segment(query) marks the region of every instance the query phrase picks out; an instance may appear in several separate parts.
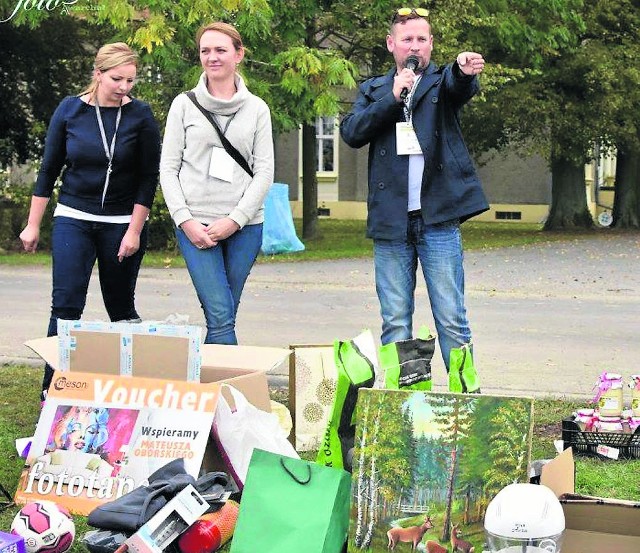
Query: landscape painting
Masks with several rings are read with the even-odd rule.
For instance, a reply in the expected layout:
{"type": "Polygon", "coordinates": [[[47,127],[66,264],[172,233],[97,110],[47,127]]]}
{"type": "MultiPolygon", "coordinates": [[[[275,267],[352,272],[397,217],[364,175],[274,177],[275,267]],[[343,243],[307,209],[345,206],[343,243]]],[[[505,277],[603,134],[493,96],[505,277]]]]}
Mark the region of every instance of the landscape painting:
{"type": "Polygon", "coordinates": [[[488,503],[506,485],[515,482],[527,482],[533,422],[533,399],[497,396],[392,390],[360,389],[356,413],[356,440],[353,458],[352,499],[348,546],[348,552],[412,551],[481,553],[484,542],[483,520],[488,503]]]}

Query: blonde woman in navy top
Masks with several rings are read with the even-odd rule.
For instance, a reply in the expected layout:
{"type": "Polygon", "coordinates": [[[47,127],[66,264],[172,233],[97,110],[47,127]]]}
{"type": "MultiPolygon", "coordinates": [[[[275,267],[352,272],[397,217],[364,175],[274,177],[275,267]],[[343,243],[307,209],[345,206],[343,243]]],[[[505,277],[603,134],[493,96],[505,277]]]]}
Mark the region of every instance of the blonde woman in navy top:
{"type": "MultiPolygon", "coordinates": [[[[125,43],[113,43],[101,47],[96,56],[92,81],[82,95],[66,97],[54,112],[47,133],[44,155],[32,198],[28,221],[20,236],[26,252],[35,252],[38,245],[41,221],[57,179],[62,176],[52,229],[53,291],[48,336],[57,335],[57,319],[79,320],[85,306],[88,286],[94,263],[98,262],[99,278],[104,304],[111,321],[139,320],[134,301],[136,281],[147,243],[146,224],[157,186],[160,150],[159,130],[149,105],[130,96],[137,72],[137,56],[125,43]]],[[[52,371],[47,364],[43,381],[43,398],[51,381],[52,371]]]]}

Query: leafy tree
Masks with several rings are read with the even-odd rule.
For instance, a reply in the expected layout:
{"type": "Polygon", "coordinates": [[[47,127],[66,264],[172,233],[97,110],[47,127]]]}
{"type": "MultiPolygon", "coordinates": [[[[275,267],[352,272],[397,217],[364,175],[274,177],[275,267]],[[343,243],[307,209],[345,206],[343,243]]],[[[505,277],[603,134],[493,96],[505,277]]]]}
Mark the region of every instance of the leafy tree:
{"type": "Polygon", "coordinates": [[[593,116],[601,99],[601,92],[592,88],[593,81],[588,78],[595,71],[588,53],[581,42],[585,29],[582,13],[583,0],[528,1],[478,0],[479,23],[469,31],[469,38],[482,47],[490,63],[496,62],[506,70],[485,95],[486,101],[473,104],[473,129],[470,134],[482,148],[503,147],[508,144],[524,145],[546,157],[552,172],[552,202],[545,229],[590,227],[593,223],[587,207],[584,183],[584,163],[590,160],[594,139],[601,135],[605,120],[593,116]]]}
{"type": "MultiPolygon", "coordinates": [[[[491,468],[493,461],[487,453],[487,444],[496,430],[492,423],[496,409],[502,400],[486,398],[476,404],[468,434],[461,441],[461,447],[465,453],[465,462],[458,477],[457,482],[459,493],[465,492],[466,497],[475,499],[482,493],[485,475],[491,468]]],[[[472,505],[468,502],[464,507],[463,516],[463,522],[467,524],[480,518],[477,512],[473,514],[471,509],[472,505]]]]}
{"type": "Polygon", "coordinates": [[[468,435],[471,422],[471,414],[474,408],[474,402],[462,397],[453,396],[449,397],[443,396],[433,396],[428,399],[433,406],[436,422],[440,427],[442,434],[440,440],[444,447],[445,454],[440,459],[441,466],[446,469],[446,498],[442,532],[440,538],[441,542],[448,542],[450,537],[451,518],[454,496],[456,478],[459,468],[459,457],[463,452],[461,445],[468,435]]]}
{"type": "Polygon", "coordinates": [[[415,486],[418,491],[418,502],[423,505],[427,501],[432,501],[436,503],[444,501],[441,492],[446,481],[447,472],[439,461],[446,455],[444,446],[436,439],[421,434],[416,443],[416,456],[417,460],[414,466],[414,476],[415,486]]]}
{"type": "Polygon", "coordinates": [[[620,228],[640,228],[640,149],[634,140],[631,144],[619,143],[617,149],[616,171],[615,180],[616,185],[613,210],[613,226],[620,228]]]}
{"type": "MultiPolygon", "coordinates": [[[[207,0],[180,3],[173,0],[155,0],[151,3],[134,0],[112,0],[105,9],[71,13],[92,23],[112,29],[110,40],[122,40],[143,52],[144,77],[136,92],[150,102],[158,119],[163,122],[172,98],[195,83],[199,72],[194,35],[199,25],[219,19],[233,23],[243,36],[247,50],[245,76],[250,89],[265,99],[270,106],[276,131],[290,130],[303,123],[304,209],[303,236],[308,238],[316,233],[317,197],[314,119],[319,115],[337,114],[339,104],[338,87],[355,87],[355,66],[324,44],[315,26],[324,12],[332,10],[331,2],[292,2],[288,0],[207,0]]],[[[11,25],[29,24],[32,28],[42,24],[53,15],[45,11],[22,11],[11,20],[11,25]]],[[[8,12],[11,0],[0,0],[4,13],[8,12]]]]}
{"type": "Polygon", "coordinates": [[[354,542],[357,547],[363,549],[370,548],[374,537],[374,528],[376,523],[397,511],[386,508],[397,504],[402,497],[403,491],[413,487],[413,479],[412,468],[416,463],[415,442],[413,435],[413,422],[410,412],[403,404],[407,397],[402,394],[389,394],[373,393],[366,390],[361,393],[358,400],[357,411],[360,415],[357,433],[355,440],[356,448],[354,455],[354,476],[357,493],[355,501],[356,507],[356,525],[354,529],[354,542]]]}
{"type": "MultiPolygon", "coordinates": [[[[67,95],[77,93],[90,79],[92,57],[89,52],[94,44],[104,36],[103,32],[71,17],[51,15],[41,21],[38,27],[34,29],[25,25],[16,26],[8,22],[0,23],[0,50],[3,54],[0,58],[0,101],[5,108],[0,111],[0,165],[9,165],[13,163],[21,163],[39,156],[50,117],[57,104],[67,95]]],[[[3,14],[8,12],[7,2],[0,2],[0,8],[3,14]]]]}
{"type": "Polygon", "coordinates": [[[640,8],[637,2],[631,0],[597,1],[591,3],[585,13],[587,28],[584,48],[590,52],[596,69],[593,76],[593,86],[603,90],[597,116],[606,119],[607,124],[599,141],[604,148],[615,147],[617,154],[616,182],[613,215],[613,225],[619,228],[640,228],[640,71],[636,60],[640,54],[640,8]]]}
{"type": "Polygon", "coordinates": [[[523,428],[523,424],[532,425],[532,413],[530,404],[521,400],[515,399],[511,401],[504,401],[496,411],[490,423],[492,429],[489,452],[490,458],[490,466],[484,476],[484,492],[489,497],[494,497],[497,492],[515,479],[526,481],[527,476],[529,444],[529,427],[523,428]]]}

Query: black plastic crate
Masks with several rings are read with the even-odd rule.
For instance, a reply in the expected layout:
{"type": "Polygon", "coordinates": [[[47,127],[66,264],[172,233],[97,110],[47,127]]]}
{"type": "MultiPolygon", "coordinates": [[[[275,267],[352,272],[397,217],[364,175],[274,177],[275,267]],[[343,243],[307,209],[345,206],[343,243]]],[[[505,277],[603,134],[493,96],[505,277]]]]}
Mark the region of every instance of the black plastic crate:
{"type": "Polygon", "coordinates": [[[564,449],[571,447],[575,455],[585,455],[602,457],[597,451],[598,445],[603,445],[615,448],[619,450],[619,457],[626,459],[635,459],[640,458],[640,427],[636,428],[634,433],[599,432],[595,431],[582,431],[578,425],[574,420],[574,416],[562,420],[562,439],[564,443],[564,449]]]}

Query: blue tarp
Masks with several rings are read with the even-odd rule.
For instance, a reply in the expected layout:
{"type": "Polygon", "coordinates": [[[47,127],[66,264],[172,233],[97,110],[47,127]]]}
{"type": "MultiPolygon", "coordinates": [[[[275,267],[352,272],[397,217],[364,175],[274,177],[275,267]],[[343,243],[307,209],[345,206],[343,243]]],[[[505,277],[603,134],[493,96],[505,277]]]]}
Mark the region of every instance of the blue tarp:
{"type": "Polygon", "coordinates": [[[287,184],[279,183],[273,183],[265,199],[263,233],[261,252],[268,255],[301,251],[305,249],[304,244],[297,238],[289,201],[289,188],[287,184]]]}

